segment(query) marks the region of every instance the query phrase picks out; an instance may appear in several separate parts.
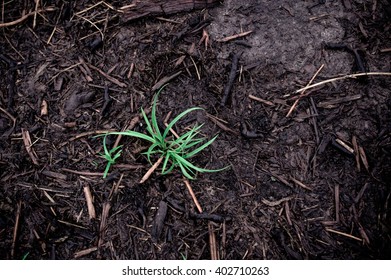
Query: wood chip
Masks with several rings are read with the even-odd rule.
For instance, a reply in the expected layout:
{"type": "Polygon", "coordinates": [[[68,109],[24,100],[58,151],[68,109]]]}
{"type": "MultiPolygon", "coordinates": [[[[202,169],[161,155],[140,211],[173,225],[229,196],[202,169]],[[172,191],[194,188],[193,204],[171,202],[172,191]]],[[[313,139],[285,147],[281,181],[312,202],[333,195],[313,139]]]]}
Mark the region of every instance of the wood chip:
{"type": "Polygon", "coordinates": [[[58,179],[66,181],[67,180],[67,176],[61,173],[51,171],[47,170],[43,170],[42,173],[44,175],[51,178],[58,179]]]}
{"type": "Polygon", "coordinates": [[[41,110],[40,114],[41,118],[43,116],[47,116],[48,114],[48,104],[46,100],[42,100],[41,106],[41,110]]]}
{"type": "Polygon", "coordinates": [[[338,138],[334,140],[349,152],[349,153],[354,154],[354,149],[352,148],[347,144],[340,139],[339,140],[338,138]]]}
{"type": "Polygon", "coordinates": [[[32,161],[35,165],[39,165],[38,158],[33,148],[32,147],[32,143],[29,132],[28,130],[22,128],[22,136],[25,148],[32,161]]]}
{"type": "Polygon", "coordinates": [[[167,203],[163,201],[160,201],[158,209],[154,218],[151,231],[152,241],[154,242],[158,242],[163,229],[164,224],[168,208],[167,203]]]}

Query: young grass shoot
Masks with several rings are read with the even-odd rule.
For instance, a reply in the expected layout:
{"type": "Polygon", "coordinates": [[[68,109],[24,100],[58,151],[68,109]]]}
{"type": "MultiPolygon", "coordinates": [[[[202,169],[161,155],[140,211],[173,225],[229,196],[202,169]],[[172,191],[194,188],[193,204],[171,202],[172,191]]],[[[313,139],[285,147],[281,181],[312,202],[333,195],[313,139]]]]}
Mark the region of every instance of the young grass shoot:
{"type": "Polygon", "coordinates": [[[178,115],[168,124],[164,130],[159,127],[156,112],[158,96],[164,87],[164,85],[155,96],[153,101],[150,120],[142,108],[141,113],[146,124],[146,133],[141,133],[136,131],[130,130],[122,132],[111,132],[104,135],[103,142],[104,154],[102,155],[107,161],[105,172],[103,177],[106,177],[111,166],[121,154],[122,145],[111,149],[107,148],[106,139],[108,135],[120,135],[138,138],[150,143],[149,148],[144,153],[151,165],[155,168],[159,165],[152,162],[153,158],[158,158],[157,162],[163,162],[161,174],[165,175],[178,168],[187,179],[194,179],[197,172],[201,173],[210,172],[216,172],[224,170],[225,168],[214,170],[197,167],[188,160],[202,151],[210,145],[216,140],[217,135],[208,141],[204,137],[200,137],[200,131],[203,125],[197,125],[188,131],[180,135],[175,136],[171,131],[175,125],[183,118],[190,113],[197,110],[204,110],[199,107],[194,107],[186,110],[178,115]]]}

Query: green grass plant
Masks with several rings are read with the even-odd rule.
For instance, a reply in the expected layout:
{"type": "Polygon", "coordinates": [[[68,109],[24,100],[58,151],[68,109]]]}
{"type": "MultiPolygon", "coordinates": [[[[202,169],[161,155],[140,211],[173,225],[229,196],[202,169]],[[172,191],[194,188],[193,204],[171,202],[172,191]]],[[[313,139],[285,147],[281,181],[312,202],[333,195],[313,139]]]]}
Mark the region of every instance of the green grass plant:
{"type": "Polygon", "coordinates": [[[185,116],[194,111],[203,109],[199,107],[194,107],[186,110],[178,115],[168,124],[164,130],[159,129],[158,120],[156,114],[156,110],[158,97],[164,86],[163,86],[154,97],[151,113],[151,117],[149,120],[147,115],[142,108],[141,113],[146,124],[146,133],[129,130],[122,132],[112,132],[105,134],[103,139],[104,153],[102,156],[107,160],[107,164],[104,174],[105,179],[111,166],[121,154],[121,146],[108,150],[106,143],[106,137],[109,135],[119,135],[133,137],[141,139],[150,143],[149,148],[144,153],[152,166],[152,156],[163,157],[162,174],[168,174],[175,168],[179,168],[184,176],[189,179],[194,179],[197,172],[201,173],[208,172],[216,172],[224,170],[225,168],[215,170],[199,168],[188,160],[202,151],[210,145],[216,140],[217,135],[208,141],[204,137],[200,137],[200,131],[203,125],[198,125],[176,138],[171,132],[175,124],[185,116]]]}

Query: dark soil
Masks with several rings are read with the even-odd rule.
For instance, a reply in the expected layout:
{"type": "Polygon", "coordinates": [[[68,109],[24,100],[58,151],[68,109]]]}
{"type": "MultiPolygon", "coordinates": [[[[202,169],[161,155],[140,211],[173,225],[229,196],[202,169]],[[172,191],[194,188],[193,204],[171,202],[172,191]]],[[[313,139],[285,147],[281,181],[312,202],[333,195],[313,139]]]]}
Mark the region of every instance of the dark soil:
{"type": "MultiPolygon", "coordinates": [[[[389,259],[391,250],[391,76],[380,75],[330,82],[307,91],[300,98],[291,114],[286,116],[300,94],[294,92],[307,85],[320,67],[324,65],[312,83],[343,75],[361,72],[391,72],[391,2],[386,0],[300,1],[224,1],[214,8],[188,11],[171,15],[157,15],[126,21],[121,8],[133,1],[39,1],[38,13],[0,30],[0,259],[204,259],[217,258],[224,259],[389,259]],[[142,152],[146,145],[143,141],[122,137],[123,152],[106,179],[102,179],[105,163],[101,138],[93,138],[102,131],[127,129],[131,121],[137,131],[145,131],[145,122],[137,119],[141,108],[149,109],[155,93],[168,76],[169,83],[159,97],[158,115],[162,122],[169,112],[174,116],[190,107],[199,106],[206,109],[189,115],[174,128],[178,133],[193,125],[203,123],[202,133],[209,138],[219,135],[216,141],[191,162],[209,170],[230,166],[225,172],[199,174],[190,184],[203,210],[200,215],[178,170],[163,177],[158,170],[143,184],[138,183],[150,166],[142,152]],[[252,33],[226,41],[221,39],[247,31],[252,33]],[[87,189],[91,192],[93,208],[87,209],[87,189]],[[209,40],[200,41],[203,35],[209,35],[209,40]]],[[[34,1],[2,1],[2,23],[12,22],[35,10],[34,1]]],[[[110,136],[108,145],[112,146],[117,138],[110,136]]]]}

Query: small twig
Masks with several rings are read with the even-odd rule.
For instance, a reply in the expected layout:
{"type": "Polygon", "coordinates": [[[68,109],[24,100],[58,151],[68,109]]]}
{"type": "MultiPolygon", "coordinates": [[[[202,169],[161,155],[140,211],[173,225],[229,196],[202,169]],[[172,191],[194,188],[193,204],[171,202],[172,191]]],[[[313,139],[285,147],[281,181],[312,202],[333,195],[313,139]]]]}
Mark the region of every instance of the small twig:
{"type": "Polygon", "coordinates": [[[40,0],[35,0],[36,4],[35,7],[34,16],[33,25],[33,29],[35,29],[36,25],[37,12],[38,10],[40,0]]]}
{"type": "Polygon", "coordinates": [[[287,220],[288,224],[291,226],[292,226],[292,222],[290,216],[291,216],[290,211],[289,205],[289,201],[285,201],[284,203],[284,207],[287,220]]]}
{"type": "Polygon", "coordinates": [[[361,168],[360,164],[360,160],[359,147],[358,145],[356,136],[353,136],[352,139],[352,143],[354,150],[355,157],[357,169],[360,173],[361,168]]]}
{"type": "Polygon", "coordinates": [[[329,83],[336,81],[342,80],[350,78],[354,78],[364,76],[391,76],[391,73],[389,72],[369,72],[367,73],[363,73],[351,74],[343,76],[325,80],[305,87],[295,91],[295,93],[300,93],[312,88],[329,83]]]}
{"type": "Polygon", "coordinates": [[[195,68],[197,75],[198,80],[201,80],[201,76],[197,66],[193,58],[192,57],[191,55],[190,58],[195,68]]]}
{"type": "Polygon", "coordinates": [[[163,157],[160,157],[157,161],[145,174],[142,178],[139,183],[141,184],[145,182],[157,168],[159,166],[163,159],[163,157]]]}
{"type": "Polygon", "coordinates": [[[7,27],[19,24],[20,23],[27,19],[29,17],[38,13],[43,12],[47,12],[54,11],[57,9],[53,8],[48,8],[46,9],[34,11],[22,16],[22,17],[14,21],[5,23],[0,23],[0,28],[7,27]]]}
{"type": "Polygon", "coordinates": [[[181,24],[182,22],[177,21],[161,17],[156,17],[156,19],[167,22],[177,24],[181,24]]]}
{"type": "Polygon", "coordinates": [[[59,147],[60,148],[64,146],[70,142],[74,141],[81,138],[88,136],[100,134],[106,134],[110,132],[114,132],[114,130],[97,130],[95,131],[91,131],[82,133],[75,136],[71,138],[67,141],[60,144],[59,147]]]}
{"type": "Polygon", "coordinates": [[[103,243],[104,236],[105,234],[105,230],[109,213],[111,207],[110,202],[105,202],[103,205],[101,220],[99,232],[98,247],[99,249],[103,243]]]}
{"type": "Polygon", "coordinates": [[[113,198],[115,194],[116,195],[118,193],[119,187],[122,181],[124,174],[121,174],[120,178],[119,179],[113,186],[109,194],[108,199],[110,202],[113,198]]]}
{"type": "Polygon", "coordinates": [[[221,101],[221,105],[224,106],[225,106],[229,98],[233,84],[235,80],[237,73],[236,74],[237,71],[239,59],[242,54],[242,53],[237,54],[236,52],[233,56],[232,61],[231,68],[228,80],[224,89],[224,93],[221,101]]]}
{"type": "Polygon", "coordinates": [[[326,228],[326,231],[334,233],[350,238],[355,240],[360,241],[362,242],[363,240],[362,239],[352,235],[338,231],[334,230],[330,228],[326,228]]]}
{"type": "Polygon", "coordinates": [[[183,180],[193,200],[199,212],[201,213],[203,212],[202,208],[197,199],[189,182],[186,178],[183,178],[183,180]]]}
{"type": "Polygon", "coordinates": [[[104,174],[105,173],[95,172],[81,171],[68,169],[66,168],[62,168],[62,171],[75,174],[78,175],[89,176],[93,176],[102,177],[104,174]]]}
{"type": "Polygon", "coordinates": [[[98,250],[98,247],[93,247],[91,248],[90,248],[79,251],[75,253],[74,254],[74,258],[76,259],[87,255],[93,252],[98,250]]]}
{"type": "Polygon", "coordinates": [[[312,107],[310,107],[310,112],[312,116],[312,123],[314,127],[316,142],[318,145],[320,142],[320,138],[319,134],[320,134],[318,129],[317,120],[318,113],[317,108],[315,104],[314,100],[311,96],[310,98],[310,102],[312,107]]]}
{"type": "Polygon", "coordinates": [[[97,71],[108,80],[113,83],[119,86],[120,87],[127,87],[127,85],[125,83],[121,82],[117,79],[107,74],[103,71],[97,67],[94,66],[88,63],[87,64],[88,66],[93,69],[97,71]]]}
{"type": "Polygon", "coordinates": [[[365,151],[364,150],[360,145],[359,148],[359,152],[361,160],[364,166],[367,171],[368,173],[369,171],[369,166],[365,151]]]}
{"type": "Polygon", "coordinates": [[[102,31],[100,29],[95,23],[84,17],[80,15],[75,15],[78,17],[84,20],[89,23],[94,27],[95,27],[100,34],[101,36],[102,42],[104,39],[104,35],[102,31]]]}
{"type": "Polygon", "coordinates": [[[291,176],[290,178],[297,186],[298,184],[298,186],[310,191],[312,191],[314,190],[310,187],[306,185],[298,180],[291,176]]]}
{"type": "Polygon", "coordinates": [[[272,207],[280,205],[280,204],[290,200],[294,198],[293,196],[288,196],[290,197],[286,197],[276,201],[269,201],[265,199],[261,199],[261,202],[267,205],[268,206],[272,207]]]}
{"type": "Polygon", "coordinates": [[[112,101],[112,99],[109,94],[109,89],[107,84],[105,85],[104,94],[104,103],[101,110],[101,116],[103,116],[107,115],[107,111],[112,101]]]}
{"type": "MultiPolygon", "coordinates": [[[[167,115],[163,123],[164,123],[165,126],[168,127],[168,121],[171,115],[172,111],[170,111],[167,115]]],[[[175,132],[175,130],[173,128],[170,128],[170,131],[177,139],[181,137],[175,132]]]]}
{"type": "Polygon", "coordinates": [[[218,42],[228,42],[228,41],[243,37],[248,35],[252,33],[254,31],[247,31],[245,32],[244,32],[230,36],[220,39],[215,40],[218,42]]]}
{"type": "Polygon", "coordinates": [[[0,111],[1,111],[11,119],[15,127],[16,122],[16,118],[12,116],[9,112],[4,109],[0,107],[0,111]]]}
{"type": "Polygon", "coordinates": [[[127,76],[128,79],[130,79],[134,71],[135,66],[134,62],[132,62],[129,69],[127,76]]]}
{"type": "Polygon", "coordinates": [[[336,185],[334,189],[335,208],[336,222],[339,223],[340,219],[340,214],[339,216],[340,208],[340,196],[339,185],[336,185]]]}
{"type": "Polygon", "coordinates": [[[265,104],[270,106],[274,106],[275,105],[274,103],[269,101],[255,96],[250,94],[249,97],[251,99],[265,104]]]}
{"type": "Polygon", "coordinates": [[[209,241],[211,257],[211,260],[219,260],[219,254],[217,248],[216,236],[214,231],[212,222],[210,222],[208,223],[209,241]]]}
{"type": "Polygon", "coordinates": [[[11,253],[11,257],[13,260],[14,256],[16,244],[16,241],[19,227],[19,223],[21,212],[22,201],[19,201],[17,205],[16,216],[15,220],[15,224],[13,234],[12,246],[11,253]]]}
{"type": "MultiPolygon", "coordinates": [[[[140,120],[141,116],[141,114],[140,114],[131,119],[131,120],[128,125],[125,126],[122,130],[122,132],[128,130],[132,130],[135,126],[140,120]]],[[[122,138],[122,136],[123,135],[119,134],[113,146],[113,148],[116,148],[119,144],[122,138]]],[[[150,110],[149,108],[148,108],[144,110],[145,114],[149,114],[150,110]]]]}
{"type": "Polygon", "coordinates": [[[96,215],[95,208],[94,208],[92,196],[90,188],[88,185],[85,185],[85,187],[83,189],[85,196],[90,220],[91,219],[95,219],[96,217],[96,215]]]}
{"type": "MultiPolygon", "coordinates": [[[[286,116],[287,117],[289,117],[297,105],[300,100],[300,98],[296,99],[294,103],[288,112],[286,116]]],[[[308,83],[307,86],[308,87],[313,81],[323,68],[324,66],[324,64],[322,64],[318,70],[316,72],[308,83]]],[[[302,90],[301,95],[303,95],[305,91],[303,91],[302,90]]]]}
{"type": "Polygon", "coordinates": [[[369,186],[369,183],[366,183],[360,190],[357,195],[354,199],[354,202],[357,203],[360,201],[366,190],[369,186]]]}

